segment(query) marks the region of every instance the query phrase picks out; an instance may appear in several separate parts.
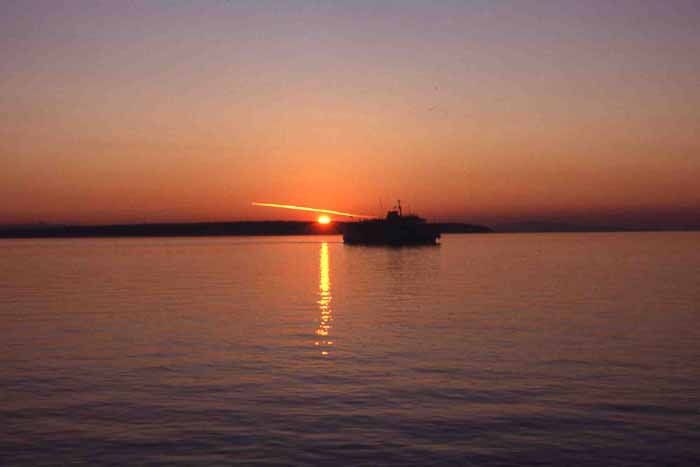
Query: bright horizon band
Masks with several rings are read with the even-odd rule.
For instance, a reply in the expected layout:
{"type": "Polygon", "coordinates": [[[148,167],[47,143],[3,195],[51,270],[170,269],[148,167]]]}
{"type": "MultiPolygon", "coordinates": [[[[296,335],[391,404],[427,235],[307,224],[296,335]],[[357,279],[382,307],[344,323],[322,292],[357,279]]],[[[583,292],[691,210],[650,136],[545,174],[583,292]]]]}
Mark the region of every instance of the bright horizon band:
{"type": "Polygon", "coordinates": [[[308,211],[312,212],[332,214],[342,216],[361,218],[373,218],[377,216],[355,214],[331,210],[306,207],[300,206],[281,204],[272,203],[268,203],[252,202],[252,205],[257,206],[279,208],[295,210],[308,211]]]}

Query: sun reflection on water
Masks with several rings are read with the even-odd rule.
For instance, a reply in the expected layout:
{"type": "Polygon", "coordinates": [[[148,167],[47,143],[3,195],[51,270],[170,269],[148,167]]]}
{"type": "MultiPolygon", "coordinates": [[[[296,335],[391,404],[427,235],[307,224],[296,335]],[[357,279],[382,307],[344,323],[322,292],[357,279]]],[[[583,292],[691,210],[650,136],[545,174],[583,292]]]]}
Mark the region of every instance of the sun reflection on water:
{"type": "Polygon", "coordinates": [[[333,341],[329,339],[329,334],[331,327],[332,316],[331,303],[332,298],[330,288],[328,242],[322,242],[320,250],[320,265],[319,288],[319,298],[318,302],[320,313],[320,320],[318,328],[316,330],[317,339],[315,345],[321,347],[321,355],[325,356],[329,354],[330,346],[333,346],[333,341]]]}

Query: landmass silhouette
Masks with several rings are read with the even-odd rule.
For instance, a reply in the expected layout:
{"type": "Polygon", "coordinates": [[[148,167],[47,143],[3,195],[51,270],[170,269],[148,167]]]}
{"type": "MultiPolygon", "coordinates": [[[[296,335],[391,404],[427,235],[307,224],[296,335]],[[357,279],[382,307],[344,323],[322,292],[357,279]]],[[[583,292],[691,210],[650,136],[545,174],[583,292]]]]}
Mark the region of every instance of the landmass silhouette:
{"type": "MultiPolygon", "coordinates": [[[[347,222],[335,221],[326,225],[313,221],[238,221],[234,222],[161,223],[122,224],[110,225],[64,225],[6,226],[0,230],[0,238],[67,238],[90,237],[170,237],[193,236],[247,236],[302,235],[328,235],[341,234],[347,222]]],[[[434,223],[441,233],[489,233],[494,231],[490,228],[482,225],[461,223],[434,223]]]]}

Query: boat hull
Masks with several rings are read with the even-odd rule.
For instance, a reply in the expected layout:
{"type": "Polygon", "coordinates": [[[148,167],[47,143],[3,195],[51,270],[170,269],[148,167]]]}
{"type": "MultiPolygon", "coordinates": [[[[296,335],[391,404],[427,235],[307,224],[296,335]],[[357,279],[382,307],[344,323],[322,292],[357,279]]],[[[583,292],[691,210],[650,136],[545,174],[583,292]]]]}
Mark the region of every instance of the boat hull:
{"type": "Polygon", "coordinates": [[[346,225],[343,232],[343,242],[349,244],[380,245],[390,245],[394,246],[409,245],[436,245],[437,241],[440,237],[440,233],[435,226],[427,224],[422,224],[405,226],[401,225],[393,225],[381,222],[360,222],[346,225]]]}

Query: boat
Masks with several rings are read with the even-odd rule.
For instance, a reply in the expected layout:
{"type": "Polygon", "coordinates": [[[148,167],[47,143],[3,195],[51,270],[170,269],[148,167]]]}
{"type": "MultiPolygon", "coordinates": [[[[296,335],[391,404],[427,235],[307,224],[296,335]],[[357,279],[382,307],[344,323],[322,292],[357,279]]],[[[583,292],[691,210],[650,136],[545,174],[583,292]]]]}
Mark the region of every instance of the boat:
{"type": "Polygon", "coordinates": [[[378,245],[390,245],[394,246],[409,245],[435,245],[440,237],[439,226],[427,223],[425,219],[413,214],[403,215],[400,200],[394,209],[388,211],[385,219],[374,218],[345,224],[342,229],[344,243],[351,244],[378,245]]]}

